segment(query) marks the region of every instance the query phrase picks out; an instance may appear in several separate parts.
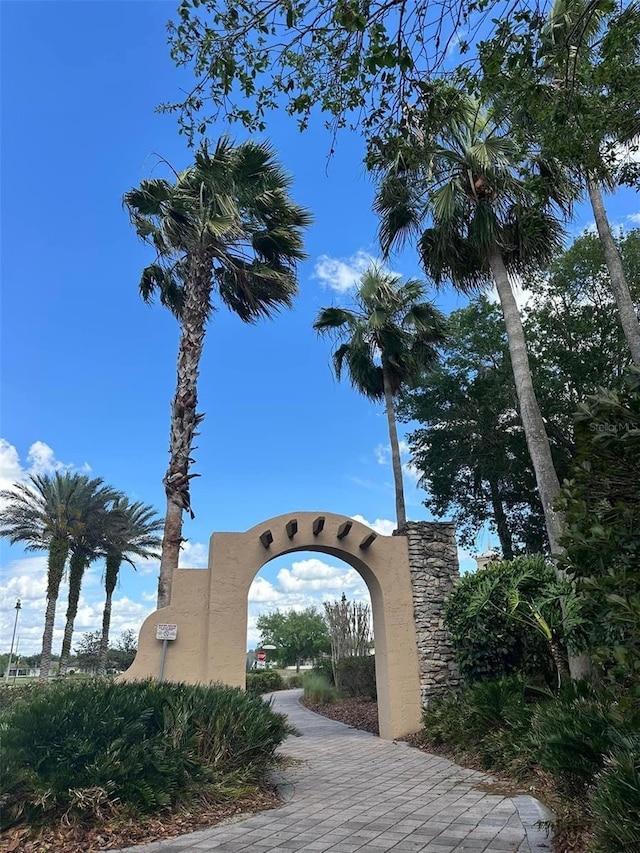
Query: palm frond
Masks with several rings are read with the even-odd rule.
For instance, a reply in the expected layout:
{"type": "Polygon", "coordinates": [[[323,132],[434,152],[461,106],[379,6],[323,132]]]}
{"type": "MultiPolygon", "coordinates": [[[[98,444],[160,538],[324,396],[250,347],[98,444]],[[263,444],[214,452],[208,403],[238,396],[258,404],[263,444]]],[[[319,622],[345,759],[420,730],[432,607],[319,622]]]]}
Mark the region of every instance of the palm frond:
{"type": "Polygon", "coordinates": [[[338,307],[330,307],[321,309],[313,324],[313,329],[319,333],[334,333],[341,330],[348,329],[354,329],[358,321],[358,319],[354,312],[338,307]]]}

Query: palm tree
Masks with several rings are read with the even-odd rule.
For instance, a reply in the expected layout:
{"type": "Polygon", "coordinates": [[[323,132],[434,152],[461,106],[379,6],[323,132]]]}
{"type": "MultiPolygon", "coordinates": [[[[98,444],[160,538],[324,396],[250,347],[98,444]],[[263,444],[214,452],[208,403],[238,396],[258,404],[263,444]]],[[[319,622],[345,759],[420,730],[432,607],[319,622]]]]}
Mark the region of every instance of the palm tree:
{"type": "MultiPolygon", "coordinates": [[[[585,78],[591,86],[594,78],[593,67],[593,53],[602,36],[607,17],[612,12],[610,7],[586,2],[582,0],[554,0],[543,33],[544,62],[547,66],[547,78],[551,77],[551,91],[563,90],[581,95],[585,78]]],[[[619,251],[614,238],[603,200],[602,185],[611,190],[616,185],[605,165],[601,152],[605,140],[591,133],[586,143],[595,159],[599,174],[594,169],[582,168],[599,238],[602,244],[612,291],[617,304],[621,323],[634,362],[640,366],[640,322],[630,292],[619,251]]],[[[635,107],[636,120],[631,131],[634,135],[638,133],[637,112],[635,107]]],[[[636,25],[638,8],[629,12],[636,15],[636,25]]]]}
{"type": "Polygon", "coordinates": [[[415,112],[406,141],[400,143],[391,165],[381,162],[381,178],[374,206],[381,216],[380,239],[385,253],[412,234],[419,236],[418,246],[424,270],[439,285],[447,281],[465,294],[495,284],[503,312],[522,422],[542,504],[551,551],[559,554],[562,521],[553,504],[561,491],[544,424],[533,385],[523,327],[511,281],[515,275],[545,265],[561,245],[562,227],[554,212],[552,197],[567,208],[571,185],[563,186],[561,172],[548,163],[537,174],[507,133],[475,101],[444,85],[443,95],[451,94],[451,110],[448,124],[432,130],[420,130],[418,122],[425,117],[415,112]]]}
{"type": "Polygon", "coordinates": [[[172,575],[177,566],[182,539],[182,519],[184,510],[193,517],[189,487],[194,435],[203,415],[197,413],[197,382],[206,326],[213,310],[213,293],[245,322],[254,322],[263,317],[270,317],[283,306],[289,307],[297,290],[296,263],[304,258],[302,232],[311,222],[310,213],[290,200],[290,179],[279,165],[270,146],[249,141],[236,146],[226,137],[220,138],[212,154],[205,143],[196,154],[194,165],[173,176],[173,180],[158,179],[146,180],[123,197],[137,234],[156,251],[156,261],[143,270],[140,285],[141,296],[149,302],[157,292],[162,303],[178,317],[180,328],[176,389],[172,406],[168,470],[163,481],[167,501],[158,589],[158,608],[170,602],[172,575]]]}
{"type": "Polygon", "coordinates": [[[492,94],[503,115],[508,116],[512,127],[539,147],[557,152],[587,192],[609,274],[611,290],[616,301],[621,325],[634,362],[640,366],[640,325],[622,262],[603,201],[603,189],[613,191],[623,173],[618,162],[620,151],[638,135],[637,91],[640,6],[635,2],[624,7],[585,0],[555,0],[530,52],[523,51],[521,42],[514,38],[504,50],[498,81],[490,71],[492,94]]]}
{"type": "Polygon", "coordinates": [[[0,493],[0,497],[8,503],[0,512],[0,534],[13,543],[22,543],[27,551],[48,550],[47,573],[47,601],[40,667],[40,679],[45,682],[49,677],[56,607],[60,587],[72,540],[82,519],[82,508],[85,504],[87,494],[95,492],[103,482],[99,479],[90,479],[84,475],[57,472],[52,475],[32,475],[27,483],[17,483],[11,488],[0,493]]]}
{"type": "Polygon", "coordinates": [[[77,614],[82,584],[87,569],[100,555],[110,504],[122,498],[122,494],[107,486],[102,486],[101,481],[98,487],[85,489],[79,502],[76,522],[71,530],[70,543],[70,553],[68,577],[68,597],[66,619],[58,671],[58,677],[64,677],[67,673],[75,620],[77,614]]]}
{"type": "Polygon", "coordinates": [[[140,502],[131,503],[124,497],[116,500],[107,515],[103,538],[105,562],[104,584],[106,592],[97,668],[97,676],[104,676],[106,668],[112,606],[112,598],[117,582],[123,560],[135,567],[131,555],[143,559],[158,556],[161,539],[157,534],[163,527],[163,522],[157,518],[153,508],[140,502]]]}
{"type": "Polygon", "coordinates": [[[313,325],[316,332],[334,334],[340,339],[348,338],[333,353],[334,368],[338,379],[346,366],[353,387],[372,400],[384,399],[388,424],[395,489],[396,517],[399,530],[406,524],[406,519],[401,462],[394,407],[394,398],[402,387],[417,380],[423,370],[433,364],[437,358],[436,345],[445,338],[445,317],[429,302],[424,301],[425,285],[420,281],[411,279],[401,284],[401,277],[373,265],[363,273],[354,300],[353,309],[333,307],[321,309],[313,325]]]}

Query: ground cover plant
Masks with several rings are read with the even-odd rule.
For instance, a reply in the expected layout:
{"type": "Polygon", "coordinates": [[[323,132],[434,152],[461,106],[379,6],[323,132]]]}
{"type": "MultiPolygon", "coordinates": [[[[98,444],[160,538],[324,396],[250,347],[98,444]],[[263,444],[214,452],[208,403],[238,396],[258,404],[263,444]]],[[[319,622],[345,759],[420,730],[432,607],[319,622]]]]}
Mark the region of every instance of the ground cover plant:
{"type": "Polygon", "coordinates": [[[292,730],[285,719],[260,698],[235,688],[148,682],[125,684],[101,681],[57,682],[13,703],[1,713],[2,827],[6,828],[26,820],[33,829],[61,821],[94,823],[101,820],[150,815],[197,800],[220,801],[237,797],[260,786],[275,757],[276,748],[292,730]]]}

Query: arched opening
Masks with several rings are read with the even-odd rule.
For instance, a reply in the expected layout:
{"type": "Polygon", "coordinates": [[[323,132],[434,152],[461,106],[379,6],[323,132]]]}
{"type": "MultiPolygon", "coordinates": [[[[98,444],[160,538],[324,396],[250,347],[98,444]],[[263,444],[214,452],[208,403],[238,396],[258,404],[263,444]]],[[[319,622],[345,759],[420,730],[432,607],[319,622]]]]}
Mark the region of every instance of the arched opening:
{"type": "Polygon", "coordinates": [[[152,614],[141,628],[137,660],[124,677],[128,680],[152,675],[157,667],[156,625],[160,623],[176,623],[179,636],[167,655],[164,675],[167,679],[206,683],[217,682],[243,687],[246,677],[247,602],[251,585],[263,566],[275,559],[299,552],[319,553],[344,561],[361,576],[370,594],[376,649],[375,659],[380,736],[391,739],[419,730],[421,717],[420,678],[407,538],[403,536],[380,536],[360,522],[336,514],[302,512],[287,514],[262,522],[244,533],[216,533],[211,537],[208,570],[178,570],[174,577],[171,605],[152,614]]]}
{"type": "Polygon", "coordinates": [[[348,702],[342,709],[341,714],[364,712],[366,719],[374,720],[377,712],[375,684],[374,636],[370,593],[360,574],[343,560],[313,551],[301,551],[272,559],[261,568],[250,586],[248,598],[247,673],[278,673],[253,680],[257,685],[279,684],[279,677],[286,684],[299,687],[303,674],[314,666],[320,679],[319,691],[324,678],[338,687],[348,702]]]}

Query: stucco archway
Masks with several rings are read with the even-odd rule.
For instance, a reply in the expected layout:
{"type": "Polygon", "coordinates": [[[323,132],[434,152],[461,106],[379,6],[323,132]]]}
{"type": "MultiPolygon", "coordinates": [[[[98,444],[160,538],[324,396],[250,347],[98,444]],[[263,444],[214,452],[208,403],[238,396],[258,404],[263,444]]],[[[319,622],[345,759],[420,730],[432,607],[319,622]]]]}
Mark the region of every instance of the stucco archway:
{"type": "Polygon", "coordinates": [[[170,642],[163,675],[167,680],[195,683],[219,682],[244,687],[247,622],[247,601],[249,588],[257,572],[271,559],[297,551],[316,551],[340,558],[357,570],[368,587],[371,598],[376,648],[376,670],[381,738],[394,739],[418,730],[421,717],[420,677],[407,538],[403,536],[380,536],[365,525],[344,516],[330,513],[293,512],[270,519],[243,533],[213,533],[210,542],[208,569],[180,569],[174,575],[171,606],[153,612],[144,622],[140,632],[137,657],[122,679],[130,680],[157,676],[160,664],[161,643],[156,638],[156,624],[175,623],[178,627],[177,640],[170,642]]]}

